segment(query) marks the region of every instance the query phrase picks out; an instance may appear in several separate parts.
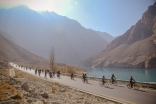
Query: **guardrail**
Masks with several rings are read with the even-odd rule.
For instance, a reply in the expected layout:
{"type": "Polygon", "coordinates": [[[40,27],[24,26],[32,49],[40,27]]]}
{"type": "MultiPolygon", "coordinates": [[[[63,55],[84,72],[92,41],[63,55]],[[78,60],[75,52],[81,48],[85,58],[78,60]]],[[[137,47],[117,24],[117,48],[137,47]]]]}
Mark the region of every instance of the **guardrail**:
{"type": "MultiPolygon", "coordinates": [[[[138,87],[147,88],[149,89],[150,88],[156,89],[156,83],[144,82],[140,82],[136,81],[136,84],[140,86],[138,87]]],[[[125,80],[117,79],[116,80],[119,86],[120,85],[127,85],[129,82],[129,80],[125,80]]],[[[98,77],[92,76],[88,76],[88,79],[91,80],[99,81],[103,79],[98,77]]],[[[74,77],[81,78],[82,78],[82,75],[74,74],[74,77]]],[[[66,76],[70,76],[72,74],[66,73],[61,73],[61,74],[66,76]]],[[[111,83],[111,79],[107,78],[106,77],[106,81],[109,83],[111,83]]]]}

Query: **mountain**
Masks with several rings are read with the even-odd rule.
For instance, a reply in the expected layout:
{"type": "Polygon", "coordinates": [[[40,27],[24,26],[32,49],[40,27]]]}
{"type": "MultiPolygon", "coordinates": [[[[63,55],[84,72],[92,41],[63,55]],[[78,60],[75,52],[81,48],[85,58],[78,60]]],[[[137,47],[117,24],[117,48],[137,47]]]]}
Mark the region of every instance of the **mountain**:
{"type": "Polygon", "coordinates": [[[116,38],[114,38],[114,37],[109,34],[105,32],[104,32],[97,31],[93,30],[105,40],[109,43],[116,38]]]}
{"type": "Polygon", "coordinates": [[[3,35],[5,35],[4,33],[0,31],[0,62],[7,62],[7,61],[11,62],[9,61],[14,62],[23,62],[36,65],[36,64],[41,63],[48,64],[48,61],[44,59],[43,58],[29,52],[16,44],[9,40],[4,37],[3,35]]]}
{"type": "Polygon", "coordinates": [[[108,45],[107,41],[103,39],[94,31],[84,28],[81,24],[74,20],[68,18],[64,16],[57,15],[56,13],[52,12],[45,11],[43,12],[37,12],[32,10],[25,6],[18,6],[8,9],[0,9],[0,30],[6,32],[4,33],[10,34],[13,39],[12,41],[29,51],[35,54],[43,57],[47,59],[49,59],[49,53],[52,47],[54,47],[55,53],[56,62],[60,63],[64,63],[74,65],[78,65],[79,62],[103,50],[108,45]]]}
{"type": "Polygon", "coordinates": [[[121,68],[156,68],[156,3],[153,5],[149,6],[147,11],[142,15],[142,19],[141,19],[133,26],[122,35],[113,40],[103,51],[97,54],[92,56],[86,60],[82,61],[80,65],[82,66],[97,67],[102,67],[121,68]]]}

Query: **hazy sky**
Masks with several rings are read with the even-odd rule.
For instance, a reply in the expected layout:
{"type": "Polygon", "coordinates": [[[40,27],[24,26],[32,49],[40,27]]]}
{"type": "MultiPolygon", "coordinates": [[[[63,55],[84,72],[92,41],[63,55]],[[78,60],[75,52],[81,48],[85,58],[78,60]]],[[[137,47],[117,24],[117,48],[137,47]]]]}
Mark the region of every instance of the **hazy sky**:
{"type": "Polygon", "coordinates": [[[106,32],[114,36],[122,35],[128,29],[133,25],[140,19],[141,19],[143,13],[147,10],[148,6],[154,4],[155,0],[0,0],[0,5],[3,7],[10,7],[16,5],[22,4],[26,5],[30,8],[37,11],[44,10],[53,11],[57,13],[58,14],[66,16],[72,19],[74,19],[81,23],[82,25],[83,26],[87,28],[91,28],[95,30],[100,30],[98,31],[106,32]]]}

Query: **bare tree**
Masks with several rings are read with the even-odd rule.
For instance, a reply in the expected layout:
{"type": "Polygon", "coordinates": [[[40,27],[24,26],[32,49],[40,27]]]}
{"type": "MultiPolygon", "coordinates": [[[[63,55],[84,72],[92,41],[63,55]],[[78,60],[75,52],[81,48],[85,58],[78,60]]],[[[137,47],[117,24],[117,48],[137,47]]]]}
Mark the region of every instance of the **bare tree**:
{"type": "Polygon", "coordinates": [[[55,61],[55,57],[54,48],[52,48],[49,54],[50,58],[50,64],[49,62],[50,70],[55,71],[54,67],[55,61]]]}

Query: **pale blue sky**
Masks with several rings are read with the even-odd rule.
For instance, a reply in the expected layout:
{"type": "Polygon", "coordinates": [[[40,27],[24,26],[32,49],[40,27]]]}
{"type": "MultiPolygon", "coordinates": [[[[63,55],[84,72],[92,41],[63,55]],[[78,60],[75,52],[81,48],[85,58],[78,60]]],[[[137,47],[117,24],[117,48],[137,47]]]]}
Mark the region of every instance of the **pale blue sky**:
{"type": "Polygon", "coordinates": [[[105,32],[107,32],[112,35],[115,36],[121,35],[133,25],[140,19],[141,19],[143,13],[147,10],[148,6],[153,5],[155,1],[156,0],[77,0],[78,2],[77,6],[72,11],[65,15],[67,16],[74,19],[78,20],[83,26],[97,30],[105,32]]]}
{"type": "Polygon", "coordinates": [[[3,6],[10,6],[22,4],[26,5],[32,9],[37,10],[44,10],[53,11],[61,15],[66,16],[72,19],[74,19],[81,23],[83,27],[90,28],[96,30],[97,30],[111,34],[112,36],[116,36],[121,35],[133,25],[140,19],[141,19],[142,15],[147,9],[150,5],[154,4],[155,0],[0,0],[0,5],[3,6]]]}

